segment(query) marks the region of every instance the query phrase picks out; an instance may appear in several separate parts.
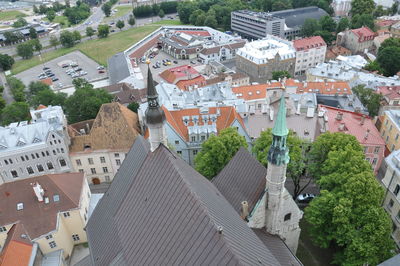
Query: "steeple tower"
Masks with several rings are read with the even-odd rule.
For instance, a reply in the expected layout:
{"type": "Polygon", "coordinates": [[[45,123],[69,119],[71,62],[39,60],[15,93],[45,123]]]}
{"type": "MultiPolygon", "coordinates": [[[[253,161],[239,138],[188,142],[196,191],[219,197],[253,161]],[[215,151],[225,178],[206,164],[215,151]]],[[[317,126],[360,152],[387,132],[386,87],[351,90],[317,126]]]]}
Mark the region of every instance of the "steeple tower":
{"type": "Polygon", "coordinates": [[[150,135],[149,139],[151,146],[151,151],[153,151],[162,143],[165,145],[167,145],[165,129],[164,125],[165,119],[165,114],[159,104],[158,99],[158,95],[154,85],[152,74],[148,66],[147,87],[147,93],[148,107],[145,113],[145,118],[146,124],[149,130],[149,135],[150,135]]]}
{"type": "Polygon", "coordinates": [[[299,235],[300,235],[299,221],[302,217],[302,213],[297,206],[285,187],[287,165],[289,162],[289,151],[286,142],[289,131],[286,124],[286,110],[284,93],[283,91],[276,120],[272,131],[273,141],[268,153],[268,163],[266,181],[266,202],[265,223],[266,231],[274,235],[278,235],[295,254],[297,248],[299,235]]]}

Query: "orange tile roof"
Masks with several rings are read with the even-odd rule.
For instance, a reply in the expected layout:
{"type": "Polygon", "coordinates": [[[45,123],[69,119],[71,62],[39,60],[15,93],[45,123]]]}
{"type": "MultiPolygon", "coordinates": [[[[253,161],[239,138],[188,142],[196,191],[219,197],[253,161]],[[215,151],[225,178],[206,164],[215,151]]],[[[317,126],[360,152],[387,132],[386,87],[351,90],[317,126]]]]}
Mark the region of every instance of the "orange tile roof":
{"type": "Polygon", "coordinates": [[[326,44],[324,40],[323,40],[321,36],[314,36],[310,37],[297,40],[294,40],[293,43],[294,48],[298,51],[306,50],[311,48],[315,48],[323,46],[326,46],[326,44]]]}
{"type": "MultiPolygon", "coordinates": [[[[199,116],[199,125],[204,125],[200,112],[200,108],[187,109],[179,110],[174,110],[168,111],[163,105],[163,109],[165,113],[167,122],[174,128],[176,132],[180,135],[187,141],[189,140],[189,136],[187,126],[184,124],[183,119],[184,116],[199,116]]],[[[240,124],[244,127],[244,123],[242,119],[233,106],[226,106],[222,107],[210,107],[207,114],[217,114],[217,110],[218,108],[221,114],[217,117],[216,126],[218,134],[222,130],[231,126],[234,121],[238,120],[240,124]]],[[[194,125],[192,121],[188,122],[188,126],[192,126],[194,125]]],[[[211,121],[207,123],[211,126],[211,121]]]]}
{"type": "Polygon", "coordinates": [[[199,76],[193,79],[187,80],[181,80],[176,83],[176,86],[180,89],[185,91],[190,89],[188,88],[191,86],[197,85],[199,87],[201,87],[205,85],[206,83],[206,81],[204,77],[203,76],[199,76]]]}
{"type": "Polygon", "coordinates": [[[41,81],[41,82],[49,86],[51,86],[53,83],[51,78],[47,78],[39,81],[41,81]]]}
{"type": "Polygon", "coordinates": [[[36,110],[40,110],[48,108],[47,107],[47,106],[40,104],[37,108],[36,110]]]}
{"type": "Polygon", "coordinates": [[[33,247],[31,242],[27,235],[27,234],[22,224],[16,222],[11,228],[7,234],[7,238],[2,251],[0,255],[0,266],[11,266],[28,265],[31,255],[33,247]],[[27,237],[23,238],[24,234],[27,237]]]}
{"type": "Polygon", "coordinates": [[[351,30],[354,34],[358,36],[358,42],[362,42],[372,40],[374,38],[375,34],[372,30],[367,27],[362,27],[360,28],[351,30]]]}
{"type": "Polygon", "coordinates": [[[328,95],[336,95],[334,94],[342,95],[344,94],[351,95],[352,93],[351,89],[348,83],[343,81],[337,81],[335,82],[311,82],[299,83],[300,85],[297,89],[297,93],[301,93],[314,92],[321,94],[328,95]]]}
{"type": "Polygon", "coordinates": [[[265,98],[268,85],[269,84],[261,84],[259,85],[252,85],[236,87],[233,87],[232,90],[237,96],[239,98],[246,100],[246,101],[258,99],[265,98]]]}
{"type": "Polygon", "coordinates": [[[158,75],[160,76],[160,77],[169,83],[174,84],[179,80],[189,80],[194,78],[200,75],[198,71],[189,65],[182,65],[184,66],[180,66],[172,68],[167,69],[158,75]],[[191,78],[187,77],[191,75],[191,78]]]}

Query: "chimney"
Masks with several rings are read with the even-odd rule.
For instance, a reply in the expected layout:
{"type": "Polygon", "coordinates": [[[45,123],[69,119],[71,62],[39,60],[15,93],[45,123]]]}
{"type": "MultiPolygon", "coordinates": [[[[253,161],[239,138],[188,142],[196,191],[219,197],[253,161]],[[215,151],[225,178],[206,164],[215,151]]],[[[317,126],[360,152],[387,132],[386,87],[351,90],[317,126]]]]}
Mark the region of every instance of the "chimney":
{"type": "Polygon", "coordinates": [[[340,123],[338,130],[340,131],[344,131],[345,129],[345,123],[341,122],[343,123],[340,123]]]}
{"type": "Polygon", "coordinates": [[[248,207],[248,202],[246,201],[242,201],[241,204],[241,217],[242,219],[246,219],[249,214],[248,207]]]}
{"type": "Polygon", "coordinates": [[[44,191],[41,186],[38,182],[36,182],[32,184],[34,192],[39,202],[43,202],[43,199],[44,191]]]}
{"type": "Polygon", "coordinates": [[[369,134],[370,130],[368,128],[365,134],[365,138],[364,136],[365,140],[368,139],[369,134]]]}
{"type": "Polygon", "coordinates": [[[336,120],[341,121],[343,117],[343,113],[339,111],[337,114],[336,119],[336,120]]]}
{"type": "Polygon", "coordinates": [[[365,119],[365,115],[362,115],[360,123],[360,125],[364,125],[365,119]]]}

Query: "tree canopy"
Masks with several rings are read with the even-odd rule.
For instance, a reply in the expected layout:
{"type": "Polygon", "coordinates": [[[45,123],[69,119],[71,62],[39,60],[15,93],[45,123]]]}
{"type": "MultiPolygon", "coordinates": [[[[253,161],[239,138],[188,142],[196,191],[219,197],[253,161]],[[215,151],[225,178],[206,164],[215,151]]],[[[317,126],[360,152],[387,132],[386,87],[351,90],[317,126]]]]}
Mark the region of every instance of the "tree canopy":
{"type": "Polygon", "coordinates": [[[375,2],[372,0],[353,0],[351,3],[351,9],[350,13],[353,15],[359,14],[372,14],[375,8],[375,2]]]}
{"type": "Polygon", "coordinates": [[[68,48],[73,47],[75,44],[75,38],[73,33],[69,31],[62,31],[60,35],[60,42],[63,47],[68,48]]]}
{"type": "Polygon", "coordinates": [[[1,113],[0,118],[1,125],[7,125],[14,122],[25,121],[29,120],[30,118],[29,105],[25,102],[13,102],[2,109],[1,113]]]}
{"type": "Polygon", "coordinates": [[[226,128],[220,132],[218,136],[213,135],[207,140],[202,144],[202,148],[195,158],[195,166],[196,170],[204,176],[210,179],[217,175],[236,153],[241,146],[247,148],[247,143],[245,138],[238,133],[236,129],[232,128],[226,128]]]}
{"type": "Polygon", "coordinates": [[[32,44],[28,42],[24,42],[17,45],[17,54],[24,59],[28,59],[32,57],[33,55],[33,48],[32,44]]]}
{"type": "Polygon", "coordinates": [[[0,54],[0,68],[4,71],[11,69],[12,66],[15,62],[13,58],[7,54],[0,54]]]}
{"type": "Polygon", "coordinates": [[[375,91],[362,85],[359,85],[353,88],[353,92],[357,95],[363,105],[368,109],[369,115],[373,117],[377,116],[379,111],[380,105],[382,99],[382,95],[375,93],[375,91]]]}
{"type": "Polygon", "coordinates": [[[289,72],[284,70],[280,71],[273,71],[272,74],[272,78],[273,80],[277,80],[285,78],[291,78],[291,76],[289,72]]]}
{"type": "Polygon", "coordinates": [[[108,37],[109,31],[109,25],[103,24],[101,25],[99,25],[97,30],[98,34],[99,39],[100,38],[104,38],[108,37]]]}
{"type": "Polygon", "coordinates": [[[122,29],[125,25],[124,21],[120,20],[118,20],[116,24],[116,27],[120,29],[121,31],[122,29]]]}

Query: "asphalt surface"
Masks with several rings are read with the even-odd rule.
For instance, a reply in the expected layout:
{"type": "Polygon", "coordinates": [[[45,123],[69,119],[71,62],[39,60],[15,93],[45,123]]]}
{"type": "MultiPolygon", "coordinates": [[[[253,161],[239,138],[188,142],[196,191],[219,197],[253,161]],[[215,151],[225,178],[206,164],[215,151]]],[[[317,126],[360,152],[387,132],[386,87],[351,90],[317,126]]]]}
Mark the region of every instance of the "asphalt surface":
{"type": "Polygon", "coordinates": [[[10,88],[7,82],[6,83],[6,78],[4,73],[2,70],[0,73],[0,79],[1,83],[4,88],[3,95],[2,95],[7,104],[12,104],[10,103],[14,102],[14,99],[11,93],[10,88]]]}

